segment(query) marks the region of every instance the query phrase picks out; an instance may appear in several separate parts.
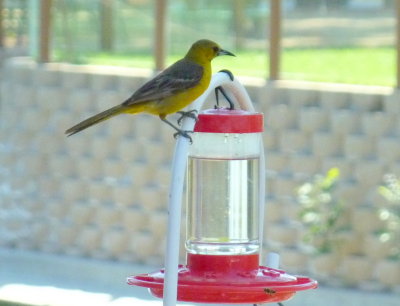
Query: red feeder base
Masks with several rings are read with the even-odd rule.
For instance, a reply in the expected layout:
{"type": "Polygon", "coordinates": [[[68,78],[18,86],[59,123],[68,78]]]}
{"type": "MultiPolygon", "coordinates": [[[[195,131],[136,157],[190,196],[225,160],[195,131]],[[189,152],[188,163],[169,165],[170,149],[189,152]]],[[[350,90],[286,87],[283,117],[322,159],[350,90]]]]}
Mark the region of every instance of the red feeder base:
{"type": "MultiPolygon", "coordinates": [[[[178,301],[205,303],[267,303],[284,301],[289,299],[298,291],[317,288],[317,282],[309,278],[289,275],[283,271],[262,266],[258,266],[259,258],[259,254],[251,255],[235,255],[231,256],[223,255],[206,255],[188,254],[186,266],[180,264],[178,272],[178,301]]],[[[155,297],[163,298],[164,271],[163,269],[154,273],[144,274],[128,277],[127,282],[130,285],[140,286],[149,288],[151,292],[155,297]]]]}

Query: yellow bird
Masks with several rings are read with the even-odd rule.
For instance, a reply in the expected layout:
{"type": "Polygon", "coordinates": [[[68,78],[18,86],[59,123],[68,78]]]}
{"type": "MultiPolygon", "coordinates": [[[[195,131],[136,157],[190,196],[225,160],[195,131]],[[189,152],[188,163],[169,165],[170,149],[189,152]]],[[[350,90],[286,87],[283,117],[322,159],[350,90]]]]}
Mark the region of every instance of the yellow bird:
{"type": "MultiPolygon", "coordinates": [[[[143,112],[155,115],[175,129],[177,133],[190,139],[186,132],[181,130],[166,119],[167,115],[175,113],[179,111],[191,103],[203,93],[208,88],[212,73],[211,62],[216,56],[225,55],[235,56],[231,52],[221,49],[217,43],[204,39],[198,41],[193,44],[183,59],[179,60],[142,86],[129,98],[121,104],[104,111],[87,119],[68,129],[65,133],[70,136],[100,122],[122,113],[135,114],[143,112]]],[[[181,111],[183,116],[188,114],[181,111]]]]}

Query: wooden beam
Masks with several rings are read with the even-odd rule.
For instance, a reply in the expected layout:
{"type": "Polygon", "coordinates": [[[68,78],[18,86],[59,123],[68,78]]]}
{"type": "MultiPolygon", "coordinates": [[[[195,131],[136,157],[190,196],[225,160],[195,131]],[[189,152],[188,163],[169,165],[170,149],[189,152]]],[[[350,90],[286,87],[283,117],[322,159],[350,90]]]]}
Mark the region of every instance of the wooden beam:
{"type": "Polygon", "coordinates": [[[4,47],[5,42],[4,41],[4,30],[3,26],[4,22],[3,21],[3,17],[4,1],[2,0],[0,0],[0,48],[4,47]]]}
{"type": "Polygon", "coordinates": [[[3,10],[4,10],[4,1],[2,0],[0,0],[0,48],[4,47],[5,45],[5,40],[4,42],[5,37],[4,30],[3,10]]]}
{"type": "Polygon", "coordinates": [[[157,0],[155,10],[155,19],[156,23],[155,25],[154,48],[155,70],[160,71],[164,69],[166,60],[165,61],[166,55],[166,30],[167,0],[157,0]]]}
{"type": "Polygon", "coordinates": [[[270,27],[269,31],[270,35],[269,36],[269,80],[278,80],[280,76],[280,67],[281,45],[281,0],[270,0],[270,22],[269,27],[270,27]]]}
{"type": "Polygon", "coordinates": [[[245,8],[246,2],[242,0],[234,0],[233,3],[233,21],[235,33],[235,49],[238,50],[243,49],[244,44],[245,30],[244,32],[245,20],[246,20],[245,15],[245,8]]]}
{"type": "Polygon", "coordinates": [[[51,16],[53,1],[51,0],[40,0],[40,28],[39,51],[39,56],[38,61],[43,63],[50,61],[50,47],[51,29],[52,23],[51,16]]]}
{"type": "Polygon", "coordinates": [[[113,47],[113,0],[101,0],[100,7],[100,40],[101,50],[106,51],[112,51],[113,47]]]}
{"type": "Polygon", "coordinates": [[[395,13],[396,17],[396,88],[400,89],[400,0],[396,0],[395,6],[396,14],[395,13]]]}

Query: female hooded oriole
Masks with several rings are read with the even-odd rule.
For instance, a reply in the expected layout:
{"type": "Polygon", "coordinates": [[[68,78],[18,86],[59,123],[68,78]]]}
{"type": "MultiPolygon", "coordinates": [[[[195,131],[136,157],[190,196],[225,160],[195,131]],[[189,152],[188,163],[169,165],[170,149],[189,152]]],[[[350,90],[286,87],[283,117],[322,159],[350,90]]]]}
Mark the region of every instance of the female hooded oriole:
{"type": "Polygon", "coordinates": [[[167,115],[175,113],[187,106],[202,94],[206,90],[210,83],[212,71],[211,66],[211,62],[216,56],[225,55],[235,56],[231,52],[221,49],[217,43],[204,39],[198,41],[193,44],[183,59],[179,60],[142,86],[129,98],[121,104],[104,111],[87,119],[68,129],[65,133],[70,136],[93,125],[108,119],[122,113],[134,114],[142,112],[148,113],[154,115],[158,115],[160,119],[168,124],[175,129],[177,133],[190,139],[186,132],[181,130],[166,119],[167,115]]]}

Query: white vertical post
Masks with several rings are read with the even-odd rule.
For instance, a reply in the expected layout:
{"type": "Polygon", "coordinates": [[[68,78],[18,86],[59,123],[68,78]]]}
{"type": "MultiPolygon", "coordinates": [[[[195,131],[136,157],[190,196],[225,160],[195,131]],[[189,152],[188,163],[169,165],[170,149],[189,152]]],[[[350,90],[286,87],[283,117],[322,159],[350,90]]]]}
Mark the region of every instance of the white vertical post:
{"type": "Polygon", "coordinates": [[[275,269],[279,269],[280,261],[280,257],[278,253],[270,252],[267,256],[266,265],[267,267],[275,269]]]}
{"type": "Polygon", "coordinates": [[[260,264],[263,264],[263,258],[262,254],[263,248],[264,230],[265,208],[265,191],[266,187],[265,166],[265,155],[263,141],[261,138],[260,143],[260,147],[261,145],[260,152],[261,152],[260,157],[259,172],[260,176],[259,183],[259,240],[260,249],[259,252],[259,256],[260,264]]]}
{"type": "Polygon", "coordinates": [[[178,269],[179,259],[180,235],[181,214],[182,208],[182,198],[188,149],[189,141],[183,137],[179,137],[177,141],[173,162],[172,171],[171,184],[169,196],[169,206],[168,210],[169,214],[168,222],[167,245],[165,261],[164,293],[163,300],[163,306],[175,306],[177,298],[178,269]]]}

